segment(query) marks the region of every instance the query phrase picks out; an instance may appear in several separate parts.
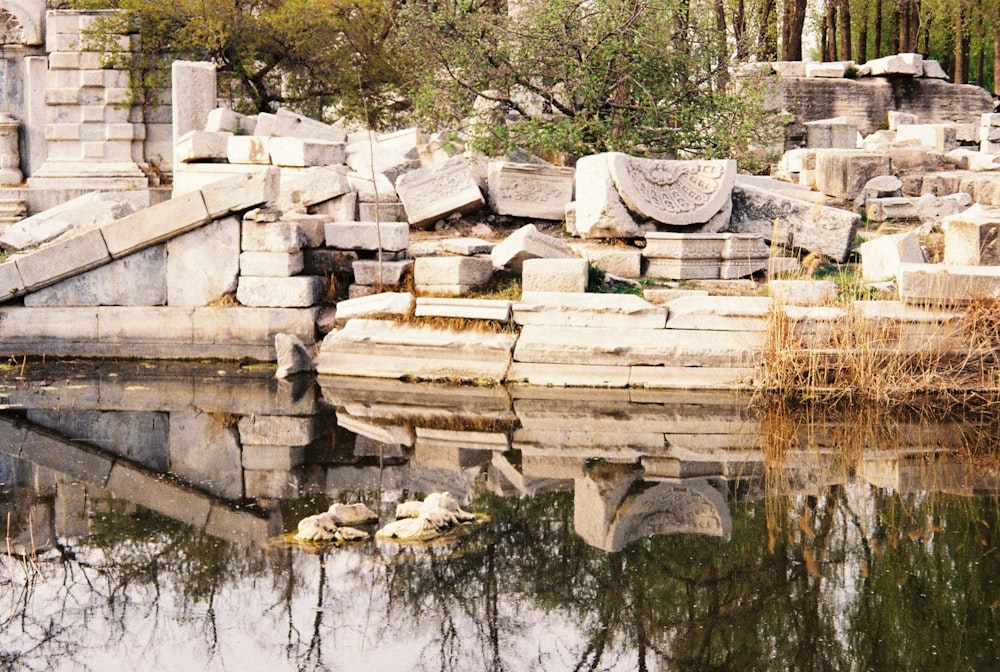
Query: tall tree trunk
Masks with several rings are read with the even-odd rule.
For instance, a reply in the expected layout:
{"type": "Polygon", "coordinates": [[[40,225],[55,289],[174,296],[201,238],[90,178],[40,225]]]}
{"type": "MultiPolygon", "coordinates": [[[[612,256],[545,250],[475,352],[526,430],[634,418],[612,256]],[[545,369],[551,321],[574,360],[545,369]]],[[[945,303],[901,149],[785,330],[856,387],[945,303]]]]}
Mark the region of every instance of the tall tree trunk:
{"type": "Polygon", "coordinates": [[[823,60],[828,62],[837,61],[838,59],[836,35],[837,35],[837,4],[832,0],[826,1],[826,19],[825,23],[826,45],[823,56],[823,60]]]}
{"type": "Polygon", "coordinates": [[[784,0],[784,13],[782,25],[782,46],[781,51],[783,60],[794,61],[802,61],[802,36],[804,25],[807,0],[784,0]]]}
{"type": "Polygon", "coordinates": [[[851,33],[851,16],[848,0],[839,0],[838,23],[839,40],[840,47],[839,52],[844,60],[850,59],[852,54],[851,33]]]}
{"type": "Polygon", "coordinates": [[[909,31],[911,38],[910,43],[907,48],[907,52],[916,52],[919,38],[920,28],[921,0],[909,0],[910,4],[910,27],[909,31]]]}
{"type": "Polygon", "coordinates": [[[899,8],[893,1],[890,5],[889,29],[890,33],[890,54],[895,54],[900,52],[900,15],[899,8]]]}
{"type": "Polygon", "coordinates": [[[1000,19],[995,19],[993,54],[993,90],[995,94],[1000,94],[1000,19]]]}
{"type": "Polygon", "coordinates": [[[874,19],[873,54],[873,59],[881,58],[882,37],[882,17],[883,7],[882,0],[875,0],[874,19]]]}
{"type": "Polygon", "coordinates": [[[896,52],[901,52],[908,51],[911,38],[910,34],[911,22],[910,20],[911,6],[910,0],[899,0],[898,29],[898,48],[896,52]]]}
{"type": "Polygon", "coordinates": [[[738,62],[743,62],[747,60],[749,53],[746,38],[746,20],[744,0],[737,0],[733,18],[733,31],[736,44],[736,54],[738,62]]]}
{"type": "Polygon", "coordinates": [[[966,75],[968,69],[967,62],[966,40],[964,36],[965,31],[964,26],[964,12],[961,6],[958,6],[955,18],[954,45],[954,71],[952,77],[954,83],[963,84],[967,82],[966,75]]]}
{"type": "Polygon", "coordinates": [[[776,20],[774,8],[774,0],[764,0],[761,9],[760,20],[758,30],[756,50],[759,61],[777,60],[777,43],[776,20]]]}
{"type": "Polygon", "coordinates": [[[725,10],[723,0],[715,0],[714,8],[716,28],[718,43],[715,48],[717,52],[718,56],[716,79],[716,84],[719,90],[724,90],[728,82],[728,51],[726,47],[727,29],[725,14],[725,10]]]}
{"type": "Polygon", "coordinates": [[[985,58],[986,46],[985,39],[979,41],[979,49],[977,58],[976,77],[976,83],[980,86],[985,88],[985,58]]]}

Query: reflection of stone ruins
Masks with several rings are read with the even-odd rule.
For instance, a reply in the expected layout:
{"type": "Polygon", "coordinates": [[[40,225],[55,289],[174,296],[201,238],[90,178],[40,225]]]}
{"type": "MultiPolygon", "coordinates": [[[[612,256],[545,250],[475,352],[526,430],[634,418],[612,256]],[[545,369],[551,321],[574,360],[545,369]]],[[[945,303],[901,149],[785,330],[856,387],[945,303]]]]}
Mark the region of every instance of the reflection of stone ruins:
{"type": "Polygon", "coordinates": [[[649,159],[609,153],[582,157],[572,169],[532,158],[487,161],[418,128],[382,135],[310,119],[284,109],[247,116],[219,106],[215,68],[209,63],[174,62],[171,91],[155,91],[159,106],[130,106],[126,71],[103,67],[101,54],[88,50],[80,35],[102,13],[46,9],[38,0],[4,1],[0,142],[0,247],[13,254],[0,265],[0,354],[276,359],[278,333],[297,338],[301,347],[282,340],[283,374],[312,368],[301,353],[311,351],[320,375],[355,375],[614,387],[745,385],[760,356],[772,305],[807,334],[839,315],[837,305],[801,306],[803,296],[829,296],[825,285],[800,281],[799,258],[810,254],[844,264],[860,253],[865,278],[894,281],[895,299],[857,305],[870,320],[895,319],[904,333],[947,332],[970,295],[1000,295],[996,257],[979,249],[1000,217],[1000,121],[985,90],[944,82],[936,65],[912,53],[863,64],[859,79],[844,79],[844,64],[757,63],[775,102],[796,116],[786,131],[786,151],[767,177],[739,174],[736,162],[649,159]],[[944,263],[927,264],[915,232],[857,242],[862,217],[904,228],[948,226],[944,263]],[[518,299],[463,299],[498,275],[519,277],[518,299]],[[643,298],[599,296],[591,268],[642,291],[643,298]],[[489,321],[500,333],[465,333],[420,322],[439,317],[489,321]],[[748,296],[721,296],[745,285],[748,296]]]}
{"type": "MultiPolygon", "coordinates": [[[[775,440],[767,423],[746,413],[746,397],[727,392],[596,390],[559,391],[540,387],[487,388],[326,377],[275,382],[266,371],[240,372],[238,365],[160,365],[146,369],[124,369],[117,363],[87,363],[79,375],[5,388],[6,410],[0,411],[0,462],[15,460],[14,485],[43,490],[33,527],[13,542],[44,549],[59,537],[87,534],[86,513],[108,497],[166,515],[210,536],[244,544],[266,544],[300,523],[289,504],[306,494],[334,501],[364,501],[371,506],[335,504],[300,527],[303,537],[362,541],[377,521],[421,512],[413,493],[449,490],[458,505],[484,489],[497,496],[532,497],[546,493],[573,492],[572,530],[593,547],[612,552],[648,535],[695,534],[728,541],[733,528],[731,507],[760,498],[770,487],[789,495],[818,495],[832,484],[891,488],[894,493],[943,492],[969,497],[998,490],[998,474],[970,468],[961,458],[975,432],[954,432],[954,424],[900,418],[876,451],[844,452],[843,440],[859,433],[854,417],[835,420],[825,417],[797,427],[793,437],[783,434],[782,459],[776,463],[765,448],[775,440]]],[[[417,521],[417,533],[442,531],[417,521]]],[[[868,431],[856,437],[870,442],[868,431]]]]}

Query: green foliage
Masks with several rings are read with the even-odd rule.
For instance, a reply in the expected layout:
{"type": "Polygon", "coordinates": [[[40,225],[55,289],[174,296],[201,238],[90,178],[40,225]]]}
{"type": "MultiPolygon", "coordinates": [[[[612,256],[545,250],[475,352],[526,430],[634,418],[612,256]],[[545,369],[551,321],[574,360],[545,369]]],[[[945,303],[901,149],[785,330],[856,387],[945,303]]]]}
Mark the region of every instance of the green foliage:
{"type": "Polygon", "coordinates": [[[668,157],[742,157],[754,143],[769,144],[774,128],[763,109],[759,90],[749,81],[737,87],[727,83],[724,61],[720,66],[712,32],[688,22],[686,4],[673,0],[548,0],[530,5],[513,16],[494,13],[491,7],[460,0],[450,0],[435,5],[407,4],[399,14],[404,43],[412,50],[409,60],[426,65],[415,81],[411,98],[422,117],[432,124],[453,123],[476,109],[478,122],[471,130],[477,148],[495,154],[520,149],[569,163],[574,156],[605,151],[668,157]]]}
{"type": "Polygon", "coordinates": [[[164,3],[153,0],[76,0],[77,7],[117,9],[99,19],[85,37],[89,48],[105,52],[107,65],[131,68],[133,89],[139,96],[165,85],[169,72],[164,57],[213,62],[219,67],[221,95],[234,97],[236,108],[246,112],[272,111],[280,105],[317,118],[344,116],[364,120],[374,127],[393,115],[400,103],[393,90],[405,71],[389,51],[392,22],[391,6],[377,0],[240,0],[229,2],[186,0],[164,3]],[[121,35],[138,35],[138,46],[134,52],[120,48],[121,35]]]}

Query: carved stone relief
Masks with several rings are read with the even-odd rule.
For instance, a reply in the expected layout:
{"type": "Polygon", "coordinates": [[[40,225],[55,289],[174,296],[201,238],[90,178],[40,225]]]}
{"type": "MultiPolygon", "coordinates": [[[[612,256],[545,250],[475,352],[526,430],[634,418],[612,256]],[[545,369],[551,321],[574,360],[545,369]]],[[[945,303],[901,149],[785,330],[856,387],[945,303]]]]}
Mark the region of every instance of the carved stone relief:
{"type": "Polygon", "coordinates": [[[5,9],[0,8],[0,43],[5,44],[22,44],[24,40],[23,28],[18,20],[5,9]]]}
{"type": "Polygon", "coordinates": [[[737,171],[736,162],[731,160],[705,161],[674,161],[638,158],[619,153],[613,153],[608,155],[610,171],[620,197],[632,212],[664,224],[680,226],[707,223],[723,208],[730,198],[737,171]]]}

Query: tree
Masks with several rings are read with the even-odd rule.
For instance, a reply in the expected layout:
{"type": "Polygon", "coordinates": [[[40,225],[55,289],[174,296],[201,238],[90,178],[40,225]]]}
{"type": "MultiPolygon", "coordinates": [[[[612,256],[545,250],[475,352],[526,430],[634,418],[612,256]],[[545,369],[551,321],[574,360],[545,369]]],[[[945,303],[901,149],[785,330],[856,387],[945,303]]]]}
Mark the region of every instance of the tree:
{"type": "Polygon", "coordinates": [[[513,16],[496,14],[487,7],[458,0],[446,0],[435,5],[411,4],[401,8],[402,41],[413,50],[408,60],[425,64],[425,70],[407,93],[427,119],[453,126],[476,106],[493,108],[494,116],[473,129],[481,149],[499,153],[518,148],[567,161],[579,155],[610,150],[658,156],[748,156],[747,148],[771,129],[757,94],[748,84],[738,92],[723,85],[728,59],[718,62],[718,43],[712,32],[718,17],[710,5],[664,0],[547,0],[530,5],[513,16]]]}
{"type": "Polygon", "coordinates": [[[233,86],[235,98],[246,112],[274,111],[279,104],[321,118],[326,111],[376,122],[389,117],[399,101],[393,93],[405,71],[390,54],[393,7],[378,0],[177,0],[167,3],[151,0],[79,0],[77,7],[119,9],[99,20],[88,34],[92,46],[105,49],[109,59],[132,69],[134,89],[139,93],[164,82],[164,56],[215,62],[223,88],[233,86]],[[139,50],[124,53],[115,49],[119,35],[138,34],[139,50]]]}

